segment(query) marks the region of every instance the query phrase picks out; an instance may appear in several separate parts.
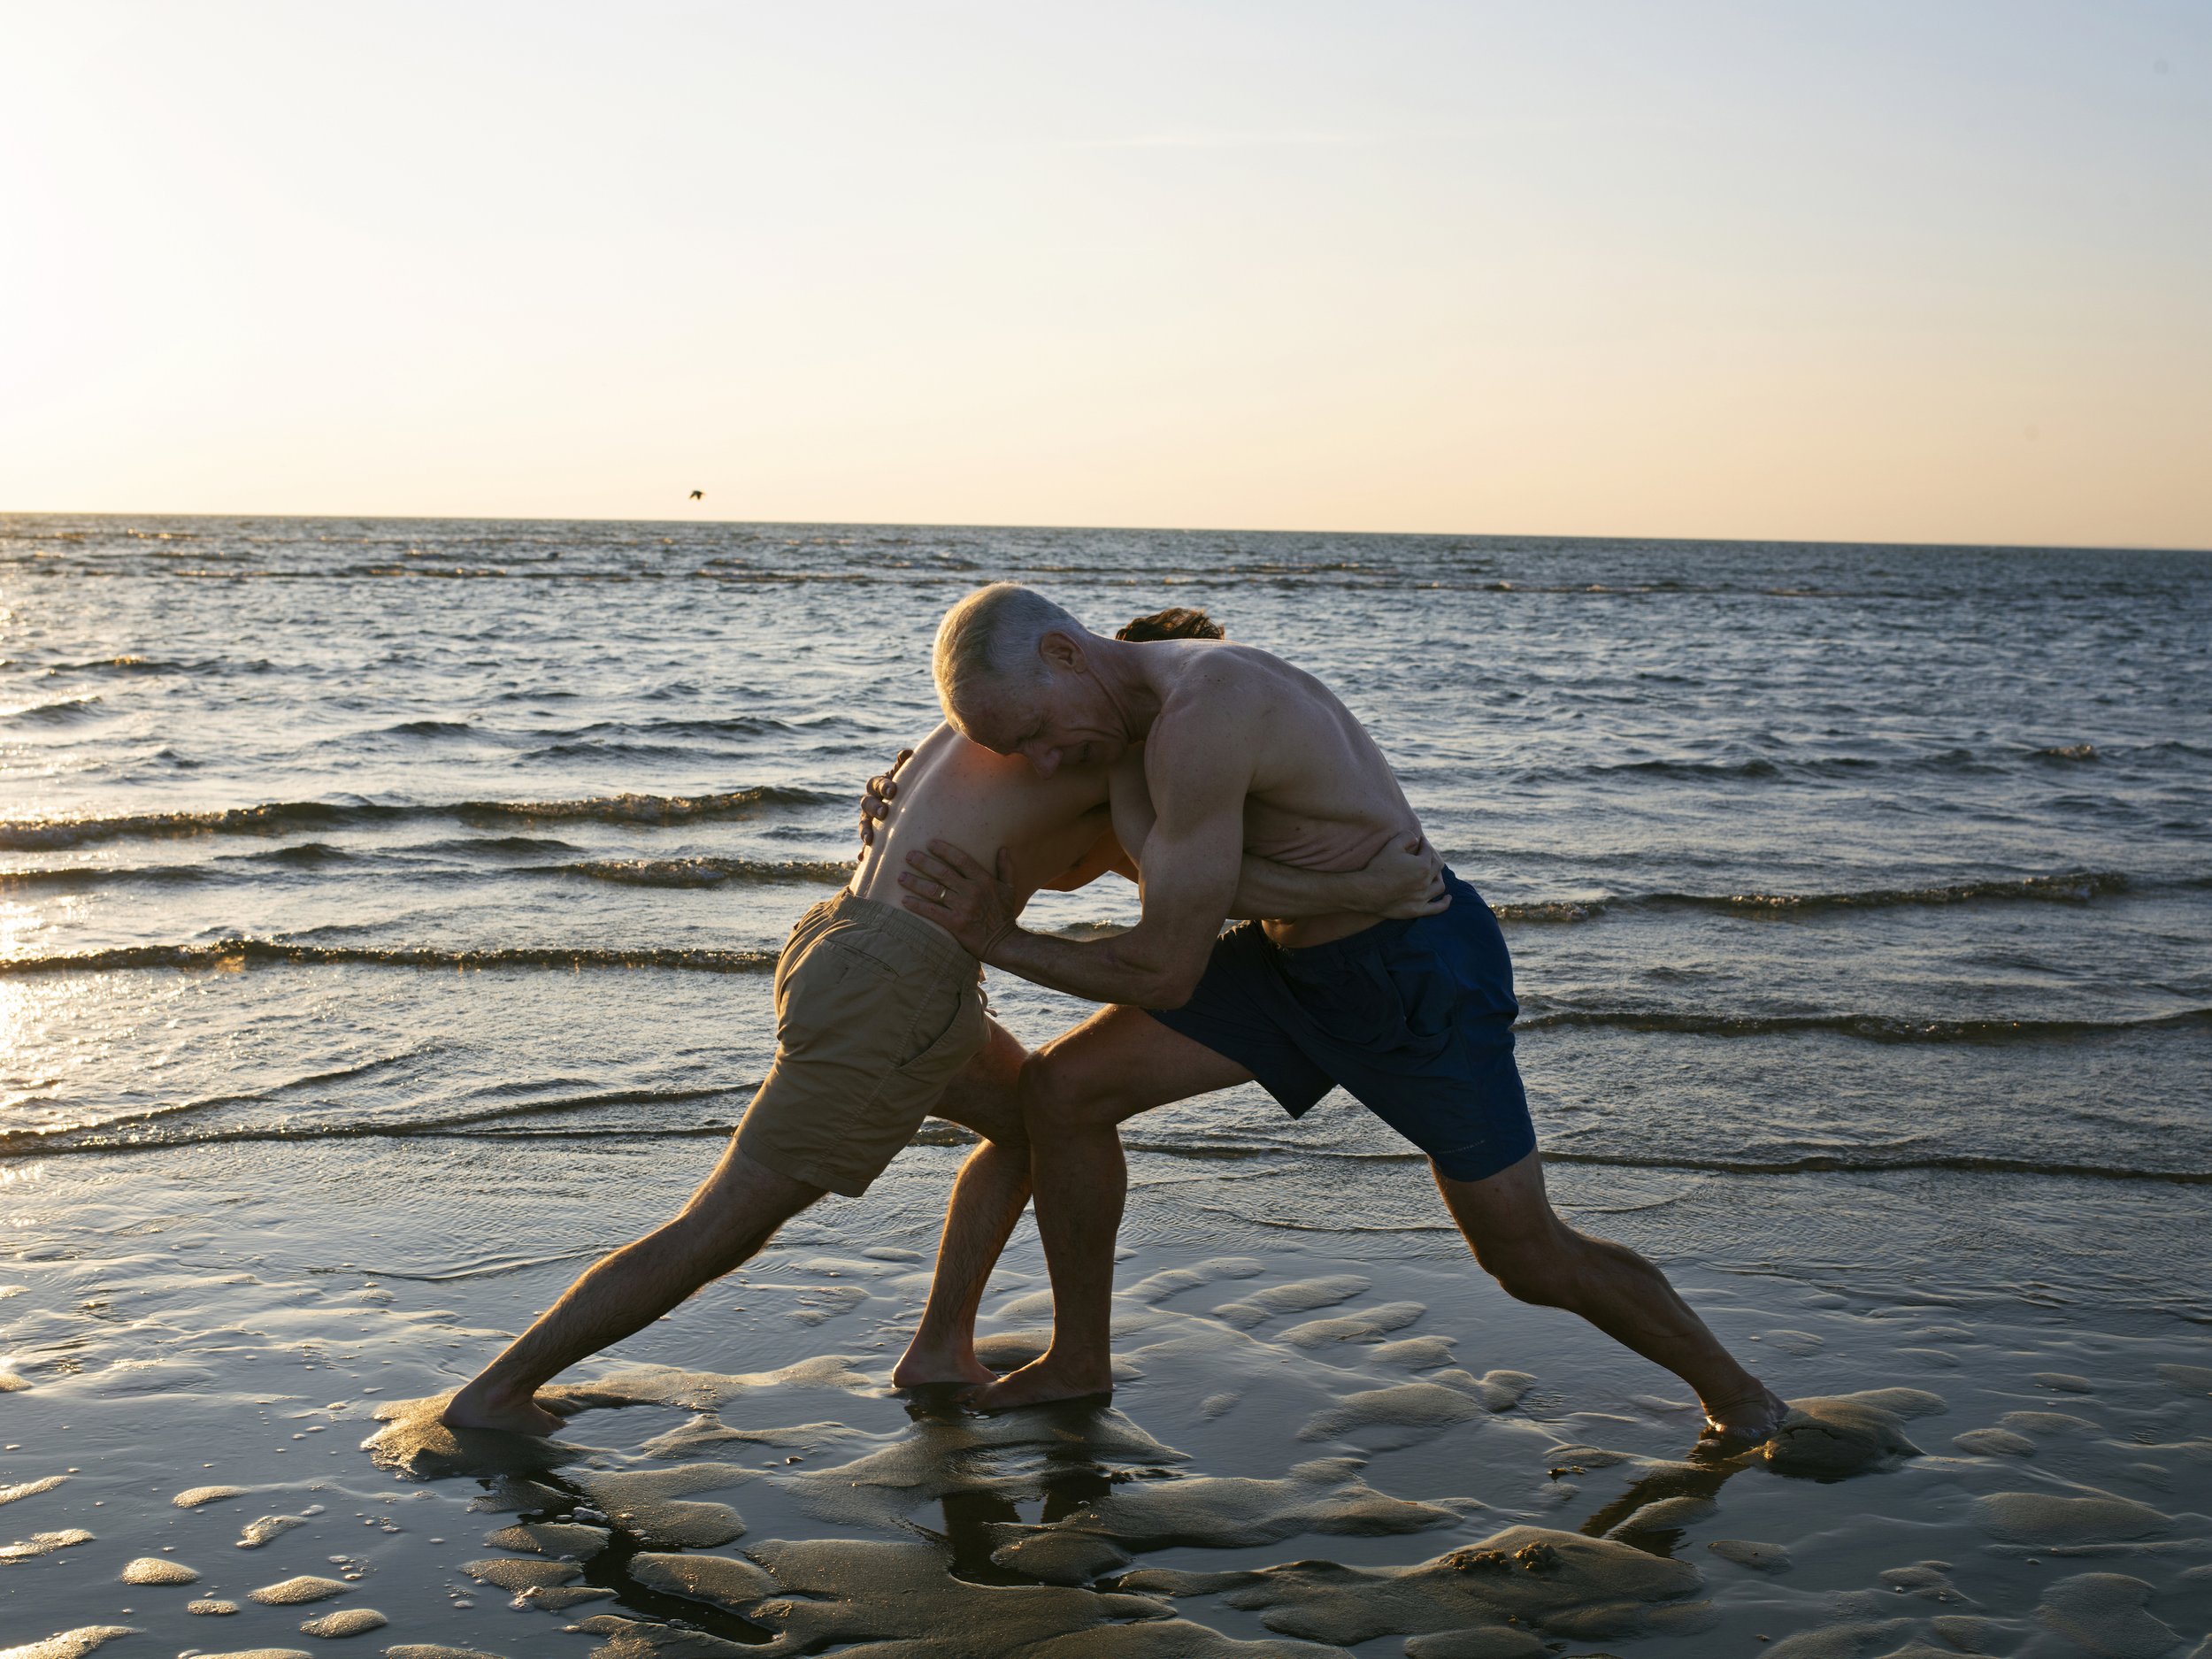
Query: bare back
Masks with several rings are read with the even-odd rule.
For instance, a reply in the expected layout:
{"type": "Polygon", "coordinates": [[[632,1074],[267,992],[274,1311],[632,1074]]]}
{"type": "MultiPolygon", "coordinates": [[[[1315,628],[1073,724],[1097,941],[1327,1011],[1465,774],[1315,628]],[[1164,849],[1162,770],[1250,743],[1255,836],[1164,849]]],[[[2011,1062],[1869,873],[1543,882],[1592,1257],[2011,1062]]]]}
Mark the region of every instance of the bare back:
{"type": "Polygon", "coordinates": [[[941,724],[921,744],[898,777],[898,793],[887,821],[877,828],[872,847],[865,849],[849,887],[857,896],[896,906],[903,895],[897,880],[910,851],[925,851],[933,838],[974,849],[1004,849],[1014,860],[1014,883],[1023,901],[1067,871],[1108,829],[1106,775],[1102,769],[1073,769],[1041,780],[1021,758],[998,756],[941,724]]]}

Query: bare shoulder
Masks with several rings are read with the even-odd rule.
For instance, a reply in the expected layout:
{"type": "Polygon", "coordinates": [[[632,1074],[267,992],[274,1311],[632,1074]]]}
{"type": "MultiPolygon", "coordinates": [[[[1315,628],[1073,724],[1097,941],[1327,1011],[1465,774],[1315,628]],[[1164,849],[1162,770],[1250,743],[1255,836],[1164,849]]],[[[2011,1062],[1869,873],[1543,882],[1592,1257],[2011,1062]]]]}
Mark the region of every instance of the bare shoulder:
{"type": "Polygon", "coordinates": [[[1225,643],[1190,652],[1190,659],[1162,702],[1161,709],[1148,735],[1148,749],[1156,757],[1190,748],[1210,748],[1225,741],[1242,741],[1281,706],[1294,671],[1278,658],[1251,647],[1225,643]]]}

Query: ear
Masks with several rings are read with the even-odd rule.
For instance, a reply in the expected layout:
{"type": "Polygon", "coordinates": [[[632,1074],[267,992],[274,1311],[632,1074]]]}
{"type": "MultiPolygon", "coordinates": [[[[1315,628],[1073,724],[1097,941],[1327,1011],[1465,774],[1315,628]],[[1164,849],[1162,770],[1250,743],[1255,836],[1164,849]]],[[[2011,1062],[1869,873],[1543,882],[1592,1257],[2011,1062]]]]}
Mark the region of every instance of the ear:
{"type": "Polygon", "coordinates": [[[1038,649],[1040,657],[1048,668],[1061,672],[1081,672],[1087,660],[1080,643],[1064,632],[1052,631],[1047,633],[1040,639],[1038,649]]]}

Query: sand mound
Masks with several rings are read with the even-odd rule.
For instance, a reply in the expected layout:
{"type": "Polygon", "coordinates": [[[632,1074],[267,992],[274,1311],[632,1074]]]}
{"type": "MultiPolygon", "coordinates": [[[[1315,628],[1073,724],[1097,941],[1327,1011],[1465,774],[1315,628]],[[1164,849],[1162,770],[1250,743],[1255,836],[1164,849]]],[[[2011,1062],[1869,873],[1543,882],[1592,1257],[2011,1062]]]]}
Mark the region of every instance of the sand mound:
{"type": "Polygon", "coordinates": [[[774,1578],[764,1569],[743,1557],[667,1554],[640,1554],[633,1558],[628,1567],[634,1578],[648,1586],[737,1609],[781,1592],[774,1578]]]}
{"type": "MultiPolygon", "coordinates": [[[[451,1397],[449,1394],[420,1399],[388,1402],[373,1415],[388,1425],[361,1443],[377,1466],[419,1479],[466,1475],[526,1474],[551,1469],[583,1455],[583,1449],[560,1441],[492,1430],[449,1428],[438,1419],[451,1397]]],[[[557,1408],[561,1402],[546,1398],[545,1402],[557,1408]]]]}
{"type": "Polygon", "coordinates": [[[1389,1333],[1414,1324],[1427,1314],[1426,1305],[1418,1302],[1402,1301],[1379,1304],[1373,1308],[1300,1324],[1280,1332],[1276,1340],[1296,1348],[1312,1349],[1348,1341],[1374,1341],[1389,1333]]]}
{"type": "Polygon", "coordinates": [[[1450,1364],[1455,1339],[1432,1335],[1402,1339],[1377,1345],[1364,1357],[1371,1363],[1402,1367],[1416,1372],[1432,1370],[1450,1364]]]}
{"type": "Polygon", "coordinates": [[[2074,1374],[2056,1372],[2039,1372],[2032,1375],[2030,1380],[2040,1386],[2057,1392],[2076,1394],[2094,1394],[2098,1386],[2089,1379],[2074,1374]]]}
{"type": "Polygon", "coordinates": [[[2139,1578],[2100,1571],[2070,1577],[2050,1586],[2035,1612],[2038,1621],[2101,1659],[2158,1659],[2180,1644],[2180,1634],[2146,1610],[2154,1586],[2139,1578]]]}
{"type": "Polygon", "coordinates": [[[576,1476],[575,1482],[617,1525],[648,1548],[666,1549],[718,1547],[742,1535],[747,1528],[737,1510],[718,1502],[682,1502],[682,1494],[726,1487],[751,1479],[751,1473],[724,1463],[700,1463],[667,1469],[615,1473],[590,1473],[576,1476]]]}
{"type": "Polygon", "coordinates": [[[462,1563],[462,1571],[478,1581],[511,1593],[564,1585],[581,1576],[581,1570],[572,1563],[517,1558],[492,1558],[462,1563]]]}
{"type": "Polygon", "coordinates": [[[2036,1450],[2035,1443],[2025,1436],[2007,1429],[1993,1427],[1966,1432],[1954,1437],[1953,1445],[1960,1450],[1972,1455],[2023,1457],[2033,1455],[2036,1450]]]}
{"type": "Polygon", "coordinates": [[[2047,1493],[2000,1493],[1976,1500],[1975,1516],[1985,1531],[2006,1542],[2047,1548],[2088,1545],[2145,1538],[2168,1530],[2172,1518],[2148,1505],[2108,1495],[2064,1497],[2047,1493]]]}
{"type": "Polygon", "coordinates": [[[134,1627],[101,1625],[83,1627],[58,1633],[41,1640],[0,1651],[0,1659],[81,1659],[111,1640],[137,1632],[134,1627]]]}
{"type": "Polygon", "coordinates": [[[2015,1410],[1999,1417],[1997,1426],[2009,1432],[2028,1435],[2041,1433],[2096,1434],[2101,1432],[2100,1425],[2087,1419],[2068,1413],[2032,1410],[2015,1410]]]}
{"type": "Polygon", "coordinates": [[[1645,1503],[1606,1532],[1608,1538],[1623,1539],[1679,1531],[1717,1512],[1719,1506],[1712,1498],[1697,1495],[1676,1495],[1645,1503]]]}
{"type": "Polygon", "coordinates": [[[312,1655],[303,1650],[289,1648],[261,1647],[249,1650],[238,1650],[217,1654],[196,1655],[196,1659],[313,1659],[312,1655]]]}
{"type": "Polygon", "coordinates": [[[306,1604],[344,1594],[350,1586],[343,1581],[311,1575],[301,1575],[248,1592],[250,1599],[263,1605],[285,1606],[306,1604]]]}
{"type": "Polygon", "coordinates": [[[380,1611],[367,1608],[351,1608],[303,1622],[299,1627],[302,1633],[322,1639],[335,1639],[359,1635],[385,1626],[389,1621],[380,1611]]]}
{"type": "Polygon", "coordinates": [[[1031,1495],[1038,1487],[1037,1463],[1158,1468],[1187,1461],[1186,1455],[1153,1439],[1119,1411],[1092,1406],[1039,1407],[1000,1415],[917,1418],[909,1432],[855,1461],[808,1471],[791,1483],[806,1511],[819,1517],[846,1523],[895,1523],[910,1509],[955,1493],[994,1492],[1013,1496],[1031,1495]]]}
{"type": "Polygon", "coordinates": [[[1252,1327],[1279,1315],[1336,1305],[1370,1290],[1373,1281],[1363,1274],[1339,1274],[1317,1277],[1268,1287],[1212,1309],[1212,1316],[1241,1329],[1252,1327]]]}
{"type": "Polygon", "coordinates": [[[1133,1557],[1116,1542],[1100,1533],[1062,1525],[1038,1529],[994,1549],[992,1562],[1049,1585],[1080,1585],[1128,1565],[1133,1557]]]}
{"type": "Polygon", "coordinates": [[[53,1475],[38,1479],[11,1486],[0,1486],[0,1507],[48,1491],[66,1483],[69,1478],[65,1475],[53,1475]]]}
{"type": "Polygon", "coordinates": [[[1185,1291],[1225,1279],[1247,1279],[1259,1276],[1266,1270],[1263,1263],[1248,1256],[1208,1258],[1184,1267],[1173,1268],[1156,1272],[1118,1293],[1119,1296],[1137,1304],[1149,1306],[1185,1291]]]}
{"type": "Polygon", "coordinates": [[[1778,1473],[1824,1478],[1841,1477],[1886,1466],[1899,1459],[1921,1454],[1903,1432],[1902,1419],[1943,1411],[1946,1404],[1939,1395],[1910,1388],[1887,1388],[1838,1396],[1810,1397],[1793,1402],[1780,1427],[1760,1450],[1767,1463],[1778,1473]]]}
{"type": "Polygon", "coordinates": [[[560,1559],[578,1561],[588,1560],[605,1548],[611,1536],[607,1529],[570,1523],[541,1523],[502,1527],[487,1535],[485,1543],[495,1548],[527,1552],[560,1559]]]}
{"type": "Polygon", "coordinates": [[[710,1413],[702,1413],[682,1426],[642,1442],[641,1449],[649,1457],[672,1461],[716,1455],[741,1455],[754,1448],[762,1447],[812,1456],[851,1452],[870,1436],[841,1422],[825,1421],[772,1427],[733,1427],[710,1413]]]}
{"type": "Polygon", "coordinates": [[[60,1550],[95,1541],[95,1535],[84,1529],[72,1528],[34,1533],[30,1539],[15,1542],[0,1548],[0,1562],[13,1562],[32,1559],[60,1550]]]}
{"type": "Polygon", "coordinates": [[[204,1486],[190,1488],[176,1494],[170,1502],[177,1508],[189,1509],[196,1509],[209,1503],[246,1494],[250,1488],[230,1486],[204,1486]]]}
{"type": "Polygon", "coordinates": [[[780,1650],[757,1646],[744,1646],[702,1632],[639,1622],[612,1615],[602,1615],[580,1621],[577,1629],[611,1639],[590,1651],[586,1659],[755,1659],[780,1650]]]}
{"type": "Polygon", "coordinates": [[[501,1659],[501,1655],[437,1644],[403,1644],[385,1647],[382,1659],[501,1659]]]}
{"type": "Polygon", "coordinates": [[[1432,1379],[1352,1394],[1313,1415],[1297,1432],[1299,1440],[1351,1440],[1367,1450],[1388,1450],[1413,1444],[1464,1422],[1509,1409],[1524,1396],[1536,1379],[1523,1372],[1494,1371],[1479,1379],[1457,1370],[1440,1373],[1432,1379]]]}
{"type": "Polygon", "coordinates": [[[144,1556],[134,1559],[127,1564],[119,1576],[122,1583],[136,1586],[172,1586],[196,1582],[201,1575],[185,1564],[159,1556],[144,1556]]]}
{"type": "Polygon", "coordinates": [[[1064,1527],[1102,1536],[1133,1552],[1177,1547],[1248,1548],[1306,1533],[1372,1536],[1408,1533],[1456,1523],[1462,1517],[1453,1510],[1396,1499],[1377,1491],[1359,1478],[1360,1460],[1340,1456],[1294,1466],[1282,1479],[1206,1477],[1125,1483],[1064,1518],[1064,1527]]]}
{"type": "Polygon", "coordinates": [[[235,1614],[242,1610],[238,1602],[218,1598],[202,1598],[188,1602],[185,1611],[190,1615],[211,1616],[225,1616],[235,1614]]]}
{"type": "Polygon", "coordinates": [[[580,1585],[530,1586],[518,1593],[514,1599],[515,1605],[550,1611],[560,1611],[591,1601],[612,1598],[617,1594],[613,1589],[580,1585]]]}
{"type": "Polygon", "coordinates": [[[1391,1634],[1418,1635],[1517,1623],[1558,1635],[1584,1638],[1695,1628],[1706,1617],[1703,1605],[1666,1607],[1700,1587],[1696,1569],[1611,1541],[1523,1525],[1425,1563],[1402,1569],[1361,1569],[1314,1560],[1248,1572],[1195,1573],[1149,1569],[1125,1576],[1124,1588],[1179,1595],[1221,1594],[1230,1607],[1259,1611],[1264,1626],[1293,1636],[1348,1646],[1391,1634]]]}
{"type": "Polygon", "coordinates": [[[1706,1547],[1716,1555],[1736,1564],[1761,1571],[1774,1572],[1788,1571],[1793,1564],[1786,1549],[1778,1544],[1740,1540],[1709,1540],[1706,1547]]]}
{"type": "MultiPolygon", "coordinates": [[[[645,1584],[727,1608],[780,1632],[774,1643],[742,1650],[763,1658],[857,1643],[851,1652],[882,1659],[1017,1659],[1052,1650],[1043,1645],[1075,1634],[1083,1641],[1061,1650],[1070,1659],[1106,1652],[1152,1655],[1249,1654],[1195,1626],[1160,1645],[1102,1640],[1107,1627],[1129,1619],[1169,1619],[1169,1609],[1155,1600],[1054,1586],[981,1586],[951,1577],[948,1553],[922,1541],[830,1540],[763,1543],[754,1553],[757,1560],[681,1556],[639,1557],[645,1584]]],[[[612,1653],[658,1655],[690,1650],[641,1646],[601,1651],[600,1659],[612,1653]]],[[[619,1633],[633,1642],[657,1640],[633,1625],[619,1633]]],[[[593,1619],[587,1629],[612,1628],[593,1619]]]]}
{"type": "Polygon", "coordinates": [[[588,1383],[563,1385],[541,1391],[539,1400],[555,1409],[617,1408],[643,1404],[710,1412],[749,1391],[813,1387],[849,1393],[872,1391],[877,1384],[843,1355],[818,1355],[772,1371],[733,1374],[660,1366],[638,1367],[614,1373],[588,1383]]]}
{"type": "Polygon", "coordinates": [[[1901,1639],[1912,1626],[1913,1621],[1900,1618],[1879,1621],[1838,1624],[1797,1633],[1759,1650],[1770,1659],[1859,1659],[1877,1647],[1901,1639]]]}
{"type": "Polygon", "coordinates": [[[2162,1380],[2181,1392],[2193,1394],[2212,1394],[2212,1368],[2175,1363],[2160,1363],[2155,1367],[2156,1373],[2162,1380]]]}
{"type": "Polygon", "coordinates": [[[1409,1659],[1530,1659],[1550,1651],[1542,1640],[1532,1634],[1506,1626],[1434,1633],[1409,1639],[1404,1647],[1409,1659]]]}

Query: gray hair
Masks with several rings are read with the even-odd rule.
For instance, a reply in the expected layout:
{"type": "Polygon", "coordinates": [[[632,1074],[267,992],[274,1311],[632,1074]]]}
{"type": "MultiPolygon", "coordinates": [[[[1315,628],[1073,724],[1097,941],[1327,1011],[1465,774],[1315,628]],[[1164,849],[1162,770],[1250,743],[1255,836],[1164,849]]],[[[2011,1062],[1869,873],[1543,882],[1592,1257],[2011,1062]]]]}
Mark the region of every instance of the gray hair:
{"type": "Polygon", "coordinates": [[[958,712],[991,682],[1032,683],[1042,677],[1044,670],[1036,648],[1047,634],[1059,630],[1079,637],[1087,633],[1069,612],[1029,588],[1001,581],[972,592],[947,612],[937,633],[933,655],[933,673],[947,715],[956,726],[964,726],[958,712]]]}

